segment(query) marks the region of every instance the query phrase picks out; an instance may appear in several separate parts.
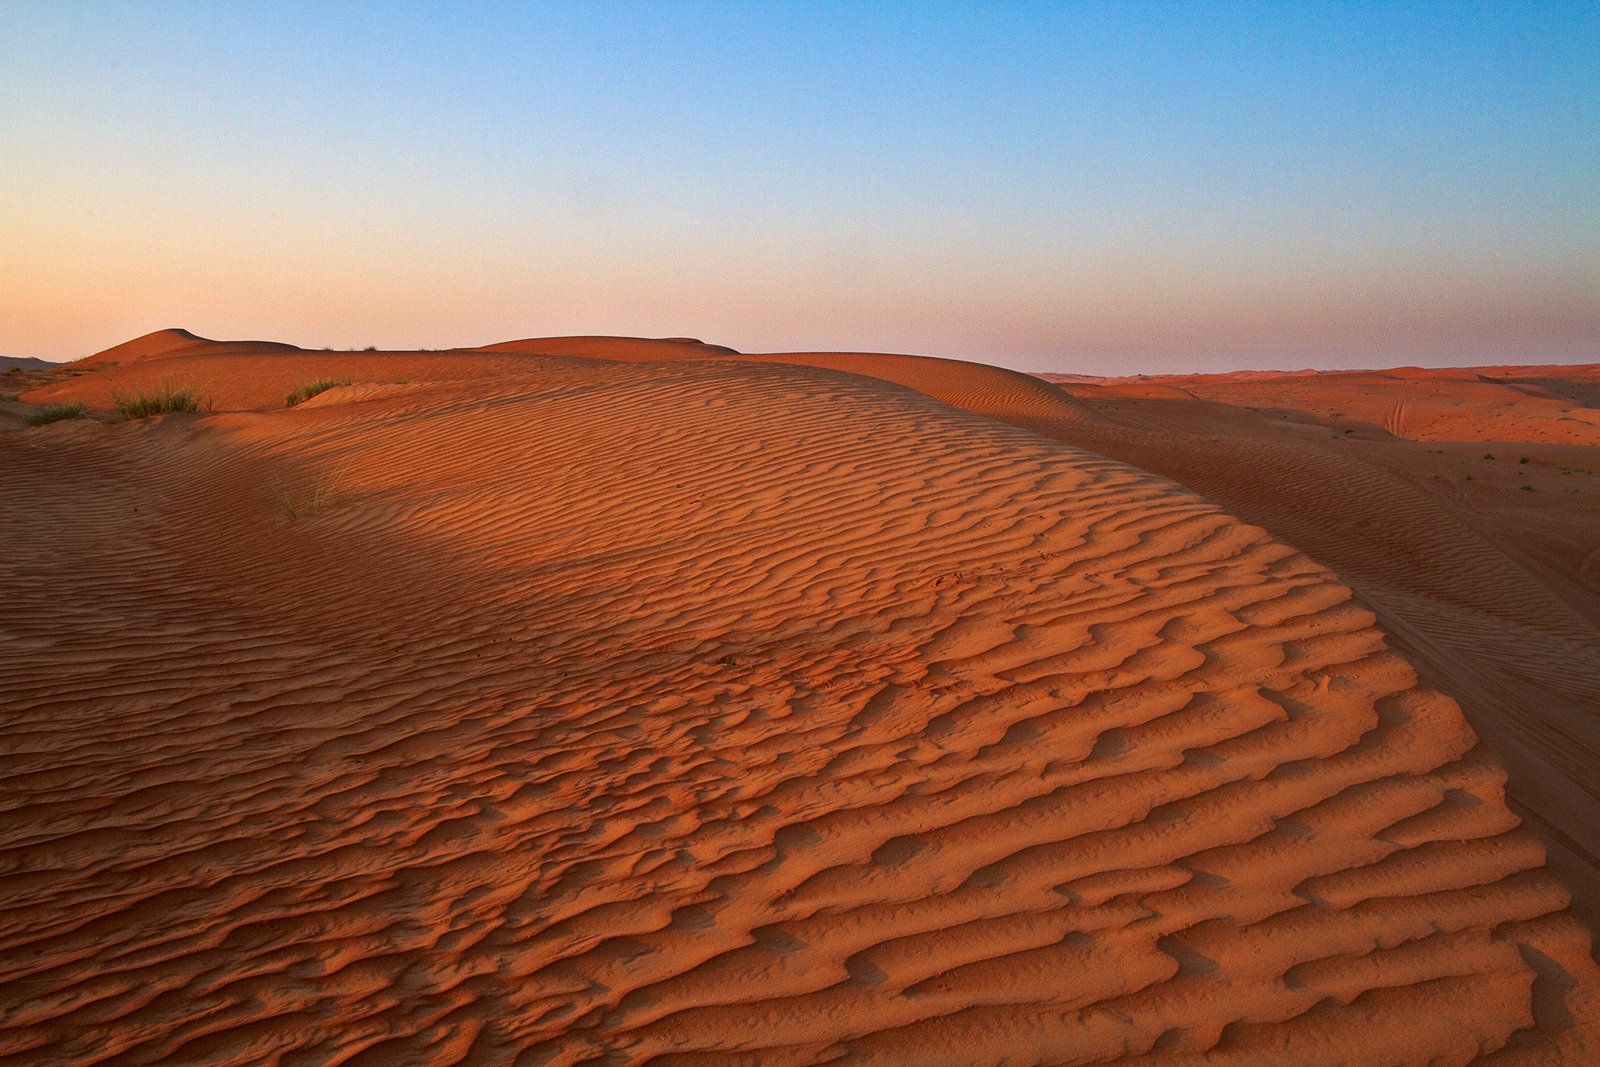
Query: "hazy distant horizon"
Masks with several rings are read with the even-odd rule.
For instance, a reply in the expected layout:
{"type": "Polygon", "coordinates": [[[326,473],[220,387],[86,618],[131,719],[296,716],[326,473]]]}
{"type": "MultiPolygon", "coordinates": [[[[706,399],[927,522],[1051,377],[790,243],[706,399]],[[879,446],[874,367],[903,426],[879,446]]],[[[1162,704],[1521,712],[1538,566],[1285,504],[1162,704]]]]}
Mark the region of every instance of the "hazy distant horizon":
{"type": "Polygon", "coordinates": [[[693,335],[749,351],[855,349],[954,356],[1028,370],[1113,374],[1268,368],[1578,362],[1600,360],[1600,8],[1586,3],[1322,5],[1039,3],[955,5],[576,3],[426,7],[62,3],[5,5],[0,43],[0,252],[0,351],[64,361],[173,324],[210,336],[275,338],[308,347],[446,347],[540,334],[693,335]]]}
{"type": "MultiPolygon", "coordinates": [[[[1233,357],[1208,352],[1204,361],[1183,354],[1165,353],[1128,354],[1055,353],[1032,359],[1024,353],[1008,359],[995,352],[935,351],[903,346],[868,349],[857,346],[833,346],[800,343],[779,347],[747,347],[715,335],[692,334],[698,339],[751,354],[817,351],[840,351],[911,354],[974,361],[1032,373],[1080,374],[1107,377],[1178,374],[1214,374],[1241,371],[1319,371],[1380,370],[1407,367],[1451,368],[1449,367],[1600,364],[1600,352],[1582,352],[1563,357],[1524,353],[1467,355],[1447,352],[1350,355],[1325,354],[1315,362],[1296,362],[1290,354],[1240,355],[1233,357]]],[[[528,337],[609,334],[614,331],[566,331],[536,330],[467,341],[422,345],[403,340],[375,345],[380,350],[406,351],[465,348],[528,337]]],[[[367,345],[324,345],[282,336],[250,336],[222,331],[191,330],[198,335],[219,341],[256,340],[291,343],[307,351],[365,349],[367,345]]],[[[133,333],[76,355],[54,358],[14,352],[0,352],[0,358],[30,358],[65,364],[155,331],[147,330],[133,333]]],[[[626,336],[691,336],[682,330],[626,336]]]]}

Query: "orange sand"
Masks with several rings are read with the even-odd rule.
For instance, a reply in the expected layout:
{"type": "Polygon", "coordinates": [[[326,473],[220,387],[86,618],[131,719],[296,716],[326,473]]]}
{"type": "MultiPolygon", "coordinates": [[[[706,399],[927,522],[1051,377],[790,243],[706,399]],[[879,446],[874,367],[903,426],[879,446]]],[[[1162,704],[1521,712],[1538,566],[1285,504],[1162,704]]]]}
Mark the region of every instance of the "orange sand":
{"type": "Polygon", "coordinates": [[[1600,425],[1600,366],[1289,375],[1245,375],[1065,386],[1093,409],[1094,418],[1039,427],[1065,440],[1174,478],[1332,567],[1377,613],[1386,630],[1429,681],[1454,696],[1510,774],[1513,808],[1538,832],[1591,928],[1600,928],[1600,721],[1600,425]],[[1385,381],[1394,387],[1387,403],[1366,391],[1385,381]],[[1249,399],[1252,406],[1198,399],[1198,394],[1249,399]]]}
{"type": "Polygon", "coordinates": [[[1392,436],[1419,441],[1518,441],[1594,445],[1600,437],[1600,366],[1520,366],[1459,369],[1402,368],[1386,371],[1297,372],[1244,372],[1220,375],[1139,377],[1084,384],[1105,384],[1121,392],[1145,395],[1139,387],[1164,387],[1190,397],[1259,410],[1306,412],[1331,420],[1376,425],[1392,436]]]}
{"type": "Polygon", "coordinates": [[[345,1063],[1090,1063],[1143,1055],[1159,1063],[1589,1063],[1600,1055],[1600,972],[1541,844],[1506,807],[1500,766],[1464,723],[1447,676],[1426,685],[1333,571],[1173,482],[1063,442],[1072,432],[1133,441],[1111,398],[1072,398],[1033,379],[968,363],[826,354],[743,357],[688,341],[549,339],[460,353],[317,353],[166,332],[81,363],[86,373],[23,394],[36,404],[173,381],[210,390],[218,413],[115,424],[70,421],[0,435],[0,681],[8,719],[0,771],[0,1057],[10,1062],[345,1063]],[[285,411],[285,392],[320,377],[355,380],[285,411]]]}

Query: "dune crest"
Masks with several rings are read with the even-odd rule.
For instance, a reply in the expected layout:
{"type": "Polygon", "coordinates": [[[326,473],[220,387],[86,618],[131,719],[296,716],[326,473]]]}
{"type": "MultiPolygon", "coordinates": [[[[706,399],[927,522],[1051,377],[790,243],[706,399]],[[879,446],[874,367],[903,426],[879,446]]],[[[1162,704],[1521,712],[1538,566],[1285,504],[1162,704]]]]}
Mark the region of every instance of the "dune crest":
{"type": "Polygon", "coordinates": [[[1016,419],[1035,418],[1068,418],[1086,415],[1087,410],[1069,395],[1031,375],[981,363],[960,360],[901,354],[812,352],[743,355],[739,359],[832,369],[860,374],[903,385],[950,404],[991,417],[1016,419]]]}
{"type": "Polygon", "coordinates": [[[217,341],[199,336],[185,329],[171,328],[150,333],[76,361],[75,366],[82,368],[105,364],[148,360],[201,351],[214,355],[243,351],[256,355],[270,351],[300,351],[296,346],[279,342],[253,341],[217,341]]]}
{"type": "Polygon", "coordinates": [[[1600,366],[1440,368],[1403,367],[1380,371],[1237,372],[1212,375],[1169,375],[1097,380],[1071,375],[1041,375],[1044,379],[1126,391],[1128,386],[1173,387],[1192,397],[1247,409],[1273,408],[1280,411],[1298,411],[1327,419],[1366,422],[1395,437],[1419,441],[1510,441],[1582,445],[1600,442],[1600,366]]]}
{"type": "Polygon", "coordinates": [[[516,353],[534,355],[559,355],[620,360],[699,359],[738,354],[734,349],[691,338],[674,338],[652,339],[611,336],[565,336],[522,339],[480,346],[467,351],[516,353]]]}
{"type": "Polygon", "coordinates": [[[100,362],[142,359],[168,354],[172,352],[197,346],[218,343],[181,328],[169,328],[149,333],[96,353],[79,362],[85,364],[100,362]]]}
{"type": "MultiPolygon", "coordinates": [[[[861,371],[731,358],[637,362],[483,352],[362,356],[434,375],[360,382],[317,403],[116,425],[64,424],[0,436],[1,601],[0,688],[9,699],[0,869],[0,1055],[18,1062],[656,1063],[1359,1062],[1377,1048],[1392,1062],[1587,1063],[1599,1056],[1600,972],[1541,846],[1505,805],[1503,775],[1448,696],[1423,684],[1333,572],[1172,482],[861,371]]],[[[1003,412],[1087,412],[1052,387],[988,393],[1006,374],[946,384],[1003,412]]],[[[214,357],[236,403],[303,354],[214,357]]],[[[856,362],[905,376],[934,365],[856,362]]]]}
{"type": "Polygon", "coordinates": [[[1067,383],[1093,417],[1029,422],[1031,428],[1178,480],[1331,566],[1377,612],[1383,624],[1434,684],[1447,688],[1511,774],[1510,797],[1550,850],[1552,863],[1577,893],[1576,908],[1592,928],[1600,926],[1600,786],[1593,771],[1600,759],[1600,556],[1600,428],[1588,428],[1600,414],[1600,366],[1407,370],[1408,391],[1384,400],[1369,390],[1395,372],[1346,373],[1315,381],[1302,374],[1251,375],[1247,393],[1226,376],[1166,377],[1161,382],[1067,383]],[[1436,437],[1464,417],[1478,420],[1464,441],[1436,437]],[[1534,385],[1542,399],[1523,396],[1534,385]]]}

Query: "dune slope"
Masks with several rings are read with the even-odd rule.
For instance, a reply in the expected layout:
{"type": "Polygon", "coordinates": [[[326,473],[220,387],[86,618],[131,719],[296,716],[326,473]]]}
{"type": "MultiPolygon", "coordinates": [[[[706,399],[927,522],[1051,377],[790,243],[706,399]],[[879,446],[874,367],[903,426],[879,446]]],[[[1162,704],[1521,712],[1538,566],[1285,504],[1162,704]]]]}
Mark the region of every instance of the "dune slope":
{"type": "Polygon", "coordinates": [[[238,411],[283,407],[289,392],[314,381],[347,381],[373,385],[486,379],[521,373],[529,366],[527,355],[487,350],[428,352],[313,351],[275,342],[208,340],[184,330],[165,330],[150,334],[67,365],[63,375],[22,393],[21,399],[36,404],[82,401],[94,409],[110,410],[119,396],[157,392],[167,387],[194,390],[213,411],[238,411]]]}
{"type": "Polygon", "coordinates": [[[1501,773],[1446,696],[1422,684],[1332,572],[1168,481],[891,384],[823,368],[709,360],[639,364],[511,358],[498,374],[335,388],[298,407],[122,424],[62,423],[0,436],[1,689],[9,698],[0,769],[0,1057],[8,1062],[1085,1063],[1144,1056],[1163,1063],[1350,1062],[1379,1049],[1393,1062],[1583,1063],[1595,1057],[1599,974],[1541,847],[1504,805],[1501,773]]]}
{"type": "Polygon", "coordinates": [[[572,356],[620,361],[657,361],[713,358],[737,354],[733,348],[709,344],[694,338],[663,338],[657,339],[611,336],[563,336],[522,339],[491,344],[468,350],[477,352],[572,356]]]}
{"type": "MultiPolygon", "coordinates": [[[[1263,375],[1130,384],[1068,384],[1093,413],[1089,418],[1024,421],[1034,429],[1178,480],[1326,563],[1357,591],[1428,679],[1453,695],[1509,772],[1513,804],[1542,837],[1591,929],[1600,922],[1600,776],[1600,557],[1600,431],[1568,410],[1504,406],[1502,385],[1476,441],[1405,440],[1384,427],[1379,406],[1368,412],[1377,422],[1356,419],[1366,393],[1338,394],[1338,375],[1312,386],[1300,375],[1263,375]],[[1210,392],[1246,391],[1256,406],[1237,406],[1188,396],[1190,386],[1210,392]],[[1518,434],[1521,439],[1483,441],[1490,431],[1518,434]]],[[[1429,434],[1457,424],[1422,422],[1421,410],[1457,415],[1475,409],[1488,380],[1502,373],[1404,371],[1412,402],[1412,429],[1429,434]]],[[[1596,368],[1515,369],[1544,381],[1544,392],[1580,395],[1596,368]]],[[[1393,375],[1344,375],[1364,383],[1393,375]]]]}
{"type": "Polygon", "coordinates": [[[1087,414],[1087,409],[1068,394],[1029,375],[989,365],[960,360],[911,355],[867,353],[814,353],[743,354],[739,359],[830,369],[863,375],[903,385],[950,404],[992,418],[1019,423],[1035,420],[1071,419],[1087,414]]]}
{"type": "MultiPolygon", "coordinates": [[[[1379,371],[1240,372],[1214,375],[1139,377],[1140,387],[1167,387],[1188,396],[1243,408],[1284,410],[1374,424],[1395,437],[1419,441],[1505,441],[1592,444],[1600,433],[1600,366],[1510,367],[1428,369],[1411,367],[1379,371]]],[[[1122,379],[1105,383],[1116,387],[1132,380],[1122,379]]]]}

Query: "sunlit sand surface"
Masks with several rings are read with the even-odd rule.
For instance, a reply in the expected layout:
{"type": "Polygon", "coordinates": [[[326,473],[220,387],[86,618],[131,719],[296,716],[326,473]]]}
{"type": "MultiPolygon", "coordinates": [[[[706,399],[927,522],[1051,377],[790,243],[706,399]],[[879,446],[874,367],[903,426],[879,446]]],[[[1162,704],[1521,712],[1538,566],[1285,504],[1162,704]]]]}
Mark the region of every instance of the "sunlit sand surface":
{"type": "Polygon", "coordinates": [[[0,685],[7,723],[0,751],[0,1057],[14,1063],[1104,1063],[1591,1063],[1600,1060],[1600,977],[1568,886],[1593,910],[1596,557],[1578,551],[1600,495],[1555,500],[1556,465],[1597,446],[1591,430],[1563,425],[1485,475],[1458,445],[1460,418],[1412,398],[1389,427],[1353,398],[1338,423],[1302,395],[1267,401],[1147,384],[1052,384],[972,363],[842,354],[743,355],[687,339],[548,338],[446,353],[335,353],[163,331],[94,357],[7,407],[0,442],[0,685]],[[176,382],[208,394],[213,413],[19,428],[25,406],[80,399],[99,412],[129,390],[176,382]],[[284,395],[315,379],[350,380],[290,409],[284,395]]]}

